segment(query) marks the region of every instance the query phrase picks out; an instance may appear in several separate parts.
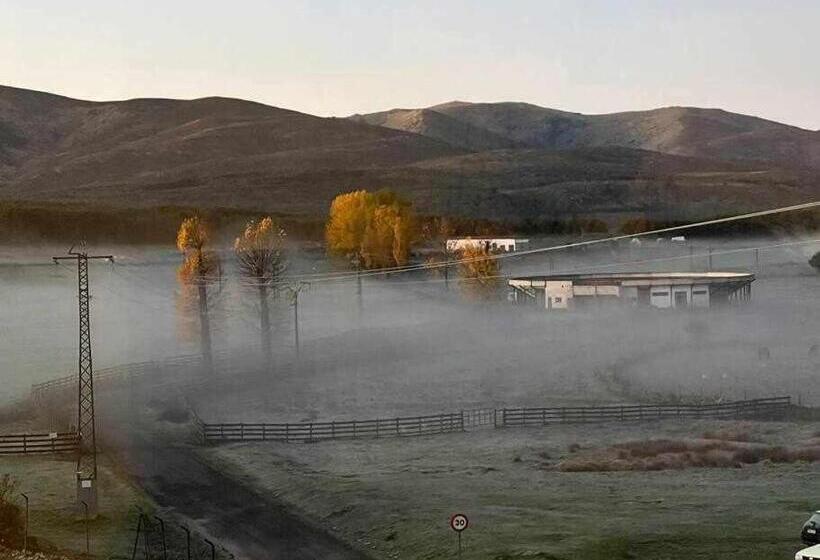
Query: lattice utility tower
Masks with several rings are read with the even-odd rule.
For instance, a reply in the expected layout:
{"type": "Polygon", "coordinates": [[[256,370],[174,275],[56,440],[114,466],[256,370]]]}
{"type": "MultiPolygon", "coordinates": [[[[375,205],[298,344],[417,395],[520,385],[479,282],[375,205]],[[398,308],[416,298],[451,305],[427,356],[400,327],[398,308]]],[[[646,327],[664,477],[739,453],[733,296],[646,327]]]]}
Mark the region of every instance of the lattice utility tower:
{"type": "Polygon", "coordinates": [[[84,502],[93,516],[97,514],[97,490],[96,485],[97,473],[94,400],[90,313],[90,297],[88,261],[92,259],[106,259],[113,262],[113,255],[98,255],[90,256],[84,251],[74,251],[72,247],[68,252],[69,256],[53,257],[55,264],[62,260],[76,260],[78,273],[79,326],[78,421],[77,427],[80,438],[77,463],[77,495],[78,505],[84,502]]]}

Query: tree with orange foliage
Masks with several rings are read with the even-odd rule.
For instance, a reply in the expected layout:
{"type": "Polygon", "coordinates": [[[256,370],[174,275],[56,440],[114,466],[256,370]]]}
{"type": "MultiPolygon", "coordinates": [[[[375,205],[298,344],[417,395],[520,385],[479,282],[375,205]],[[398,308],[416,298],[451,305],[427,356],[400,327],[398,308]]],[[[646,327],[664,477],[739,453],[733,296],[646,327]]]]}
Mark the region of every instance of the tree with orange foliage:
{"type": "Polygon", "coordinates": [[[249,287],[257,291],[260,309],[261,340],[268,368],[272,362],[272,351],[269,297],[277,292],[286,268],[286,262],[283,250],[285,231],[268,216],[260,220],[248,222],[242,235],[235,240],[234,249],[240,274],[244,277],[249,287]]]}
{"type": "Polygon", "coordinates": [[[496,258],[492,258],[490,251],[486,247],[471,244],[464,247],[460,253],[460,260],[459,265],[461,276],[460,282],[462,289],[467,296],[476,299],[488,299],[497,294],[501,283],[501,272],[500,263],[496,258]]]}
{"type": "Polygon", "coordinates": [[[213,370],[211,332],[210,327],[208,297],[208,287],[221,278],[221,264],[218,256],[214,251],[207,249],[210,239],[210,233],[204,221],[199,216],[195,216],[182,221],[177,236],[177,248],[183,256],[183,262],[177,273],[177,278],[183,288],[183,298],[191,295],[189,291],[195,289],[198,301],[200,333],[200,342],[205,368],[211,374],[213,370]]]}
{"type": "Polygon", "coordinates": [[[329,252],[348,256],[358,267],[370,269],[404,265],[408,262],[412,244],[416,237],[416,221],[411,204],[392,192],[387,190],[370,193],[363,190],[338,195],[331,204],[329,218],[326,227],[326,239],[329,252]]]}

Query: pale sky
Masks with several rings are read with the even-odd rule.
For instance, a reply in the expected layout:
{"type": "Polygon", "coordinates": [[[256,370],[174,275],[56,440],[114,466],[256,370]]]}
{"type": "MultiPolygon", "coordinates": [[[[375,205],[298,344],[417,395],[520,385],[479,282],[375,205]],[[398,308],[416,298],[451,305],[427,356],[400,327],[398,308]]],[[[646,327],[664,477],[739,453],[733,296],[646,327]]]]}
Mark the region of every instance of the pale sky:
{"type": "Polygon", "coordinates": [[[586,113],[600,113],[678,105],[717,107],[818,130],[820,121],[820,0],[679,0],[657,1],[510,0],[489,2],[452,0],[401,2],[382,1],[142,0],[0,0],[0,83],[94,100],[152,97],[194,98],[215,95],[237,97],[324,116],[369,112],[398,107],[421,107],[456,99],[471,101],[525,101],[548,107],[586,113]]]}

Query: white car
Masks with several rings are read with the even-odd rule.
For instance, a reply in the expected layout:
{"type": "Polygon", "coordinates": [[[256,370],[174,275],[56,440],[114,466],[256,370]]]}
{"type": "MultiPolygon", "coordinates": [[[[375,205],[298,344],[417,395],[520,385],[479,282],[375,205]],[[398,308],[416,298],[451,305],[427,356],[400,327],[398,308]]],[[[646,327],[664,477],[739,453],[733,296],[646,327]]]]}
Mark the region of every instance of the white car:
{"type": "Polygon", "coordinates": [[[808,548],[798,551],[795,555],[795,560],[820,560],[820,545],[815,545],[808,548]]]}

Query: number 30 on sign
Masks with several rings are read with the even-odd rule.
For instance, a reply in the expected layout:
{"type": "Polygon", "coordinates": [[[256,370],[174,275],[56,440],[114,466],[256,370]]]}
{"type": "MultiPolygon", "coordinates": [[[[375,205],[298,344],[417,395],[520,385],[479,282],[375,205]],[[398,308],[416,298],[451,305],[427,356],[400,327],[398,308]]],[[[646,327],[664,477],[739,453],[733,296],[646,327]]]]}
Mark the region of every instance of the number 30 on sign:
{"type": "Polygon", "coordinates": [[[458,513],[451,516],[450,521],[450,526],[454,531],[459,532],[463,531],[468,527],[469,523],[468,518],[463,514],[458,513]]]}

